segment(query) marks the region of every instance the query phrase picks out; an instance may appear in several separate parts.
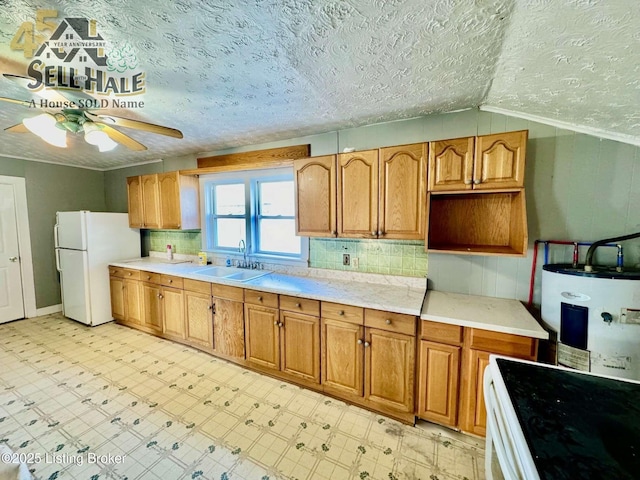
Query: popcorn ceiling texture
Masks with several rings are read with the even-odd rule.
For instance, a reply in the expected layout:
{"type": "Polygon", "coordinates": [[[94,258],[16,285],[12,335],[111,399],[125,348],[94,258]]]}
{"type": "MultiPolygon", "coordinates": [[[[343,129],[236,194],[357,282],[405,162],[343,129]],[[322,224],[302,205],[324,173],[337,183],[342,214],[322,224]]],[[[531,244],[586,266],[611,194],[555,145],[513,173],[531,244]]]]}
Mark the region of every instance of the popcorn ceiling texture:
{"type": "MultiPolygon", "coordinates": [[[[135,153],[121,146],[101,155],[78,135],[69,135],[69,149],[56,149],[30,134],[2,133],[2,155],[101,169],[108,169],[156,159],[207,152],[482,105],[494,106],[629,135],[639,141],[639,82],[637,74],[640,46],[637,28],[640,17],[640,3],[635,0],[606,1],[600,0],[375,0],[366,3],[353,0],[255,0],[251,2],[218,1],[136,2],[98,0],[88,1],[45,0],[36,7],[29,1],[3,2],[0,23],[0,71],[24,75],[28,62],[20,51],[10,50],[10,42],[23,21],[35,21],[35,8],[58,10],[58,18],[75,17],[95,19],[102,38],[117,45],[131,45],[146,76],[147,93],[132,98],[145,101],[144,108],[112,111],[113,114],[177,128],[186,135],[182,140],[121,128],[150,149],[135,153]]],[[[11,126],[36,113],[23,106],[2,102],[0,109],[0,129],[11,126]]],[[[30,94],[14,83],[0,77],[0,96],[30,100],[30,94]]]]}

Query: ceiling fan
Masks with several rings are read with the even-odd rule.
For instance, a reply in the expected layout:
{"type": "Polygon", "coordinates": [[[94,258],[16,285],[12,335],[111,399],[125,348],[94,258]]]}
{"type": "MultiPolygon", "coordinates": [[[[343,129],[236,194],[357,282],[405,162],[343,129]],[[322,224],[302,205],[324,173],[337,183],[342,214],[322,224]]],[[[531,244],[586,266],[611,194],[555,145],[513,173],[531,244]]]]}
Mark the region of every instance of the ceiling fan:
{"type": "MultiPolygon", "coordinates": [[[[77,107],[75,103],[55,90],[44,89],[36,93],[47,100],[50,104],[70,107],[42,113],[36,116],[24,119],[23,122],[3,129],[12,133],[34,133],[48,143],[55,146],[63,148],[67,146],[66,141],[67,132],[75,134],[84,134],[84,138],[87,143],[97,146],[100,152],[111,150],[120,144],[134,151],[142,151],[148,149],[144,145],[113,127],[114,126],[134,129],[177,138],[183,138],[182,132],[176,129],[140,121],[97,112],[93,109],[77,107]]],[[[5,73],[4,77],[25,87],[33,80],[29,78],[5,73]]],[[[0,97],[0,101],[4,101],[29,107],[33,107],[35,102],[4,97],[0,97]]],[[[45,106],[44,110],[52,110],[45,106]]]]}

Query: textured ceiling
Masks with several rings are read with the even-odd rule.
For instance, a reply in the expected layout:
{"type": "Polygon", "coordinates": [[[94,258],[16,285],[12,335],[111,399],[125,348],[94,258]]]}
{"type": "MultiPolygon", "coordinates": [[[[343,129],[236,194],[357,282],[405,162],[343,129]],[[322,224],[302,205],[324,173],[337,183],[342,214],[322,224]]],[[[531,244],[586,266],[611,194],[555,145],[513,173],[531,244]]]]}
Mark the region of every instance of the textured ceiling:
{"type": "MultiPolygon", "coordinates": [[[[122,0],[44,0],[35,7],[29,0],[0,0],[0,71],[24,76],[30,60],[9,45],[22,23],[35,21],[36,8],[57,10],[56,25],[66,18],[96,19],[98,34],[117,52],[128,46],[145,78],[146,93],[123,98],[144,102],[144,108],[110,109],[111,114],[181,129],[183,140],[121,127],[117,127],[149,148],[137,153],[120,146],[111,152],[99,153],[79,135],[69,135],[69,149],[54,148],[31,134],[1,132],[0,154],[95,168],[107,168],[405,118],[480,106],[502,109],[606,133],[640,144],[640,3],[636,0],[411,0],[330,1],[320,0],[186,1],[131,2],[122,0]]],[[[7,128],[38,112],[23,106],[0,101],[0,128],[7,128]]],[[[25,100],[39,98],[13,82],[0,77],[0,96],[25,100]]]]}

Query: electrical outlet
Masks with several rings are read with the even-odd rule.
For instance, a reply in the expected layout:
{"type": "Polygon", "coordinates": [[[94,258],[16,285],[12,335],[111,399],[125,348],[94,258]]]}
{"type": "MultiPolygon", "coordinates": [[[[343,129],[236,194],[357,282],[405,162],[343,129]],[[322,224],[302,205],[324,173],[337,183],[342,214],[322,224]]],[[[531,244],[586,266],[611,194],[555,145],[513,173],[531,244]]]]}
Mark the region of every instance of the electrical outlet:
{"type": "Polygon", "coordinates": [[[354,269],[357,269],[359,266],[359,258],[355,257],[351,260],[351,264],[354,269]]]}
{"type": "Polygon", "coordinates": [[[346,266],[350,265],[350,255],[348,254],[343,254],[343,265],[346,266]]]}

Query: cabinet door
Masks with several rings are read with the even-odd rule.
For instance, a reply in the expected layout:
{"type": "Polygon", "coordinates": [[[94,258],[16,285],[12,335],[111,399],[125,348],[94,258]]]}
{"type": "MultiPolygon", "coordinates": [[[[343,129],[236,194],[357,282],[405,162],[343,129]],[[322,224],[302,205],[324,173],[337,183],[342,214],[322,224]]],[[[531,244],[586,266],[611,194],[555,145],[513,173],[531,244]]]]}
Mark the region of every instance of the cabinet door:
{"type": "Polygon", "coordinates": [[[424,239],[426,202],[426,143],[385,148],[380,150],[380,204],[378,237],[386,239],[411,239],[420,240],[424,239]]]}
{"type": "Polygon", "coordinates": [[[525,130],[477,137],[476,142],[474,172],[474,189],[489,189],[519,187],[524,187],[524,177],[527,131],[525,130]]]}
{"type": "Polygon", "coordinates": [[[245,319],[246,359],[251,363],[271,369],[279,370],[280,366],[279,331],[279,323],[278,310],[273,308],[263,307],[250,304],[245,304],[245,319]]]}
{"type": "Polygon", "coordinates": [[[125,309],[124,282],[123,278],[111,276],[110,279],[110,293],[111,309],[113,318],[121,321],[125,319],[125,309]]]}
{"type": "Polygon", "coordinates": [[[472,189],[473,169],[474,143],[474,137],[429,142],[429,172],[428,179],[430,191],[438,191],[463,190],[472,189]]]}
{"type": "Polygon", "coordinates": [[[209,294],[190,291],[185,291],[185,338],[190,343],[210,349],[213,348],[212,300],[209,294]]]}
{"type": "Polygon", "coordinates": [[[244,306],[242,302],[227,299],[223,298],[213,297],[213,302],[214,318],[213,322],[214,340],[214,350],[218,353],[230,357],[245,358],[244,325],[244,306]]]}
{"type": "Polygon", "coordinates": [[[136,280],[124,280],[125,304],[125,320],[130,323],[137,324],[143,324],[143,309],[140,291],[140,282],[136,280]]]}
{"type": "Polygon", "coordinates": [[[163,287],[162,292],[163,314],[163,332],[166,336],[181,340],[185,338],[184,311],[184,301],[183,290],[174,288],[163,287]]]}
{"type": "Polygon", "coordinates": [[[156,284],[143,283],[142,287],[143,309],[143,326],[151,329],[158,333],[162,331],[162,316],[161,287],[156,284]]]}
{"type": "Polygon", "coordinates": [[[143,226],[146,228],[160,228],[159,200],[157,180],[157,175],[153,174],[154,175],[145,175],[141,177],[143,209],[143,226]]]}
{"type": "Polygon", "coordinates": [[[324,156],[304,159],[294,161],[294,170],[296,218],[296,234],[300,236],[331,237],[336,237],[336,159],[335,155],[324,156]]]}
{"type": "Polygon", "coordinates": [[[129,226],[133,228],[141,228],[144,226],[143,221],[143,206],[142,197],[141,176],[136,176],[134,177],[128,177],[127,180],[128,206],[129,226]]]}
{"type": "Polygon", "coordinates": [[[280,311],[280,317],[281,327],[280,331],[281,341],[281,370],[285,372],[316,384],[320,384],[320,321],[318,317],[284,311],[280,311]]]}
{"type": "Polygon", "coordinates": [[[378,234],[378,150],[364,151],[338,155],[337,189],[337,209],[338,237],[376,238],[378,234]]]}
{"type": "Polygon", "coordinates": [[[431,342],[422,340],[420,344],[420,351],[418,371],[419,378],[418,395],[418,417],[450,426],[457,426],[457,408],[459,397],[458,393],[459,381],[461,347],[431,342]]]}
{"type": "Polygon", "coordinates": [[[462,387],[462,394],[459,426],[461,430],[483,436],[486,434],[486,410],[484,402],[483,381],[484,371],[489,363],[489,353],[471,349],[464,353],[466,357],[463,376],[465,380],[462,387]]]}
{"type": "Polygon", "coordinates": [[[321,323],[322,327],[321,343],[322,347],[321,373],[322,383],[326,391],[339,395],[344,394],[363,397],[364,358],[363,348],[364,326],[323,318],[321,323]]]}
{"type": "Polygon", "coordinates": [[[366,328],[365,357],[365,399],[387,408],[403,412],[414,412],[415,352],[415,337],[371,328],[366,328]]]}
{"type": "Polygon", "coordinates": [[[160,212],[160,228],[171,229],[177,229],[181,228],[180,193],[179,179],[178,177],[179,173],[177,171],[157,174],[158,189],[160,212]]]}

